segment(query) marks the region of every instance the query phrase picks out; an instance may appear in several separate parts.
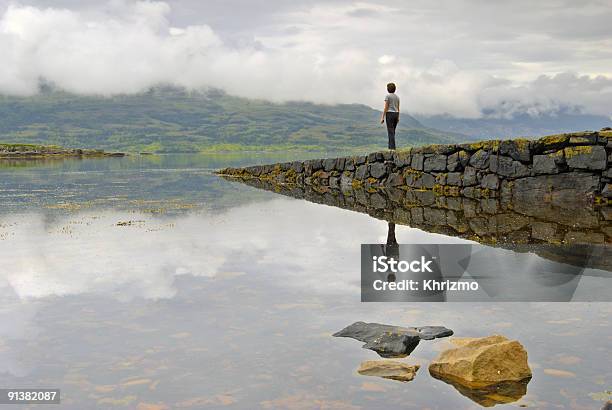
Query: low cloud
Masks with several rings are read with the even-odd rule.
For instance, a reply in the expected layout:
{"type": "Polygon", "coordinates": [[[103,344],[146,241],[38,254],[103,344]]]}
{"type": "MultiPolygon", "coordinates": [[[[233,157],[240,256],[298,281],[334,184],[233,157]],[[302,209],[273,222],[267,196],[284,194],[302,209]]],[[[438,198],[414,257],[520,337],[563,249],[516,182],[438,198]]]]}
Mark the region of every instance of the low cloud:
{"type": "MultiPolygon", "coordinates": [[[[416,0],[410,7],[399,4],[352,3],[348,2],[315,4],[288,10],[286,6],[274,18],[249,24],[249,32],[240,32],[233,21],[231,29],[203,24],[183,24],[174,17],[180,6],[161,2],[129,2],[115,0],[101,7],[69,8],[13,5],[5,6],[0,17],[0,49],[4,58],[0,68],[0,94],[35,95],[42,81],[73,93],[105,95],[140,92],[158,84],[169,84],[192,89],[220,88],[233,95],[277,101],[304,100],[319,103],[362,103],[379,108],[387,81],[395,81],[406,111],[423,114],[447,114],[473,118],[484,115],[509,116],[519,112],[537,115],[571,108],[583,112],[611,116],[609,102],[612,98],[612,75],[603,68],[612,59],[597,16],[591,30],[581,29],[579,41],[573,41],[549,21],[567,21],[567,16],[562,7],[543,7],[532,12],[544,20],[543,33],[538,33],[531,14],[524,20],[516,20],[517,13],[528,14],[529,10],[507,9],[508,21],[524,24],[522,36],[485,21],[474,29],[469,20],[476,18],[460,8],[434,9],[416,0]]],[[[575,17],[586,22],[590,13],[602,14],[597,7],[584,7],[575,17]]],[[[485,13],[487,8],[466,2],[465,8],[485,13]]],[[[201,9],[202,20],[207,22],[207,9],[201,9]]]]}

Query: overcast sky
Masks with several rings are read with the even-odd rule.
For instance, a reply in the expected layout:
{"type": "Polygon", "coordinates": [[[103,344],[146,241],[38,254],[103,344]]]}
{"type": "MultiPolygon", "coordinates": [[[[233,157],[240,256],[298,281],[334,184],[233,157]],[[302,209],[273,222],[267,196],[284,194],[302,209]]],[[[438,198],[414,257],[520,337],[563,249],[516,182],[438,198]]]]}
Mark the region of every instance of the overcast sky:
{"type": "Polygon", "coordinates": [[[185,0],[160,2],[69,0],[25,0],[18,2],[0,0],[0,93],[24,95],[35,93],[41,78],[71,92],[108,95],[137,92],[157,84],[173,84],[195,89],[215,86],[235,95],[280,101],[305,100],[321,103],[362,103],[380,108],[387,81],[396,81],[404,110],[425,114],[449,113],[461,117],[480,117],[484,110],[506,115],[516,112],[542,113],[573,106],[588,113],[612,116],[612,0],[592,1],[532,0],[494,1],[478,0],[420,1],[210,0],[185,0]]]}

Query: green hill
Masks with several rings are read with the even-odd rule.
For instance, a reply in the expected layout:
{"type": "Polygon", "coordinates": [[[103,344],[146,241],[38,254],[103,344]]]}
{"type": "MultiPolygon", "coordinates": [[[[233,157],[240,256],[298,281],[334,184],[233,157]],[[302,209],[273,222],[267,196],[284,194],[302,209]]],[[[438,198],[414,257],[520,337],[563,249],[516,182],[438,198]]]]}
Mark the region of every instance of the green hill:
{"type": "MultiPolygon", "coordinates": [[[[301,102],[279,104],[230,96],[220,91],[190,93],[172,88],[157,88],[141,94],[110,97],[88,97],[47,90],[33,97],[14,97],[0,96],[0,141],[10,143],[56,144],[66,147],[93,148],[108,150],[164,152],[187,152],[254,149],[286,149],[290,147],[336,149],[372,146],[385,147],[386,129],[378,123],[380,112],[363,105],[319,105],[301,102]]],[[[468,138],[460,134],[441,131],[426,127],[409,115],[403,113],[398,131],[399,146],[457,142],[468,138]]]]}

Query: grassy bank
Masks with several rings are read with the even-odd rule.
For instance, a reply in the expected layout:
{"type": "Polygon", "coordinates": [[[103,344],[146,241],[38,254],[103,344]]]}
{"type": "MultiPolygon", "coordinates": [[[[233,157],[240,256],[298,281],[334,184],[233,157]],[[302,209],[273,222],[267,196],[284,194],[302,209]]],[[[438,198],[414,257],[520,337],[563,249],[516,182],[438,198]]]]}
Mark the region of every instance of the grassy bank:
{"type": "Polygon", "coordinates": [[[56,145],[28,144],[26,143],[0,143],[0,158],[33,158],[56,157],[63,157],[67,156],[76,157],[94,157],[117,156],[123,156],[123,153],[109,153],[102,150],[92,149],[67,148],[56,145]]]}

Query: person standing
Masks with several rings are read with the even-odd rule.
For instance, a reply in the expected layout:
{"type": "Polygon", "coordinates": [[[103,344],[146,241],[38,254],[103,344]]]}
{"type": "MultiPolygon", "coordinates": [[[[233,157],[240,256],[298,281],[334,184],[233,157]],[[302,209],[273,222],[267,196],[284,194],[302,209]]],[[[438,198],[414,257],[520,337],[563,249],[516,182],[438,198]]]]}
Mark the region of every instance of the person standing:
{"type": "Polygon", "coordinates": [[[385,103],[383,112],[381,118],[381,125],[386,121],[388,136],[388,148],[391,150],[396,150],[395,135],[396,128],[399,121],[400,107],[400,98],[395,94],[396,86],[394,83],[388,83],[387,88],[388,93],[385,99],[385,103]]]}

